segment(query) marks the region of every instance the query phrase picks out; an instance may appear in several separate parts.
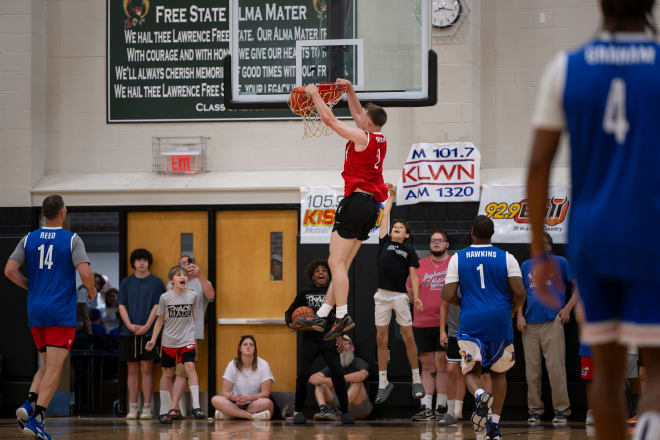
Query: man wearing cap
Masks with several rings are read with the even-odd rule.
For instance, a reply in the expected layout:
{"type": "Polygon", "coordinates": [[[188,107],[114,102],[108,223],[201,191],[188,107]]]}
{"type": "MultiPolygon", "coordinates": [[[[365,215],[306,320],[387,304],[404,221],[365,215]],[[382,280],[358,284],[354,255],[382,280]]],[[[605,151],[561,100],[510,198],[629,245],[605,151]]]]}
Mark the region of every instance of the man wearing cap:
{"type": "MultiPolygon", "coordinates": [[[[373,406],[368,397],[364,382],[369,375],[367,362],[355,356],[355,348],[350,337],[344,334],[339,340],[342,344],[338,347],[341,365],[343,369],[345,382],[349,385],[347,390],[349,406],[349,412],[355,420],[366,418],[371,413],[373,406]]],[[[310,376],[309,383],[315,386],[315,398],[321,410],[313,416],[315,421],[326,420],[339,421],[340,417],[338,399],[334,391],[328,367],[310,376]]]]}

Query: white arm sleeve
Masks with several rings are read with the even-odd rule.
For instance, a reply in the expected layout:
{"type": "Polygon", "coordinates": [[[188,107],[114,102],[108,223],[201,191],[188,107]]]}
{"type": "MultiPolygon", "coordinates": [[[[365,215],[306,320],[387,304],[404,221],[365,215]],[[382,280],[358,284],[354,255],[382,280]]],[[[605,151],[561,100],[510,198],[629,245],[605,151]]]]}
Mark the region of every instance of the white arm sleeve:
{"type": "Polygon", "coordinates": [[[546,68],[541,78],[537,91],[536,104],[532,119],[532,126],[537,129],[563,130],[566,126],[565,115],[563,105],[563,97],[565,88],[567,65],[567,53],[562,51],[558,54],[555,57],[546,68]]]}
{"type": "Polygon", "coordinates": [[[519,265],[515,257],[511,254],[507,252],[506,254],[506,258],[508,277],[522,277],[521,270],[519,265]]]}
{"type": "Polygon", "coordinates": [[[459,281],[458,266],[458,257],[455,253],[451,258],[448,265],[445,279],[445,283],[454,283],[459,281]]]}

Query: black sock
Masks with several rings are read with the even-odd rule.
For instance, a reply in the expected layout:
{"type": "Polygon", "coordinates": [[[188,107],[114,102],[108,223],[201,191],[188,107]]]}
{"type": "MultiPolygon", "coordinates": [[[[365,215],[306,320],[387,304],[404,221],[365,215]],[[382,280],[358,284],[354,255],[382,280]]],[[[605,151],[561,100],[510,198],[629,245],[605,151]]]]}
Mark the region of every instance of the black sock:
{"type": "Polygon", "coordinates": [[[38,421],[38,422],[43,423],[45,417],[46,409],[45,407],[36,404],[33,417],[38,421]]]}
{"type": "Polygon", "coordinates": [[[29,392],[27,398],[28,401],[31,405],[33,410],[33,412],[38,398],[38,394],[33,392],[29,392]]]}

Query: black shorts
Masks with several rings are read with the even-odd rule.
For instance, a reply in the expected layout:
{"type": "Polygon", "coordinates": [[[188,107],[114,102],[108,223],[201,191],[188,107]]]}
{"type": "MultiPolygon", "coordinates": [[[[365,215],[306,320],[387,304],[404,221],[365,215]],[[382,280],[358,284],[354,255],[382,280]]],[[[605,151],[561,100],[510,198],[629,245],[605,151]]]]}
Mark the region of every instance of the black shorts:
{"type": "Polygon", "coordinates": [[[413,331],[415,342],[417,346],[418,352],[423,353],[443,351],[447,350],[440,344],[440,327],[433,327],[421,328],[413,327],[413,331]]]}
{"type": "Polygon", "coordinates": [[[356,238],[361,241],[367,240],[369,233],[375,226],[378,218],[379,210],[378,205],[373,196],[360,192],[354,192],[350,195],[342,199],[337,207],[333,231],[337,231],[342,238],[348,239],[352,239],[356,238]]]}
{"type": "Polygon", "coordinates": [[[196,348],[188,349],[186,347],[176,348],[170,348],[162,347],[161,358],[161,366],[164,368],[171,368],[176,367],[177,361],[182,364],[188,362],[196,362],[196,348]]]}
{"type": "Polygon", "coordinates": [[[147,361],[153,361],[157,355],[157,348],[152,349],[151,351],[147,351],[145,347],[147,342],[150,340],[151,336],[141,335],[143,336],[119,336],[119,360],[128,362],[147,361]]]}
{"type": "Polygon", "coordinates": [[[448,337],[448,341],[447,354],[446,354],[448,362],[457,363],[461,362],[461,356],[459,350],[458,342],[456,337],[448,337]]]}

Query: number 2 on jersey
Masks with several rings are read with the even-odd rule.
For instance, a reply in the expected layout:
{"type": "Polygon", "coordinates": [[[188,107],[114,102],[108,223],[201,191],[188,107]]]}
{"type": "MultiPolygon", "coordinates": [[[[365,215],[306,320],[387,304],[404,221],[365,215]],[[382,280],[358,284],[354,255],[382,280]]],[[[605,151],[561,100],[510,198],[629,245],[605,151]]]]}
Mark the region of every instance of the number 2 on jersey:
{"type": "Polygon", "coordinates": [[[46,251],[44,256],[45,245],[43,244],[38,247],[38,249],[40,252],[40,256],[39,269],[43,269],[44,265],[46,265],[47,269],[51,269],[53,264],[52,257],[53,245],[51,244],[46,251]]]}
{"type": "Polygon", "coordinates": [[[624,80],[620,78],[613,78],[610,87],[607,100],[603,122],[603,129],[606,134],[614,135],[616,142],[620,145],[624,144],[629,128],[629,123],[626,117],[626,84],[624,80]]]}
{"type": "Polygon", "coordinates": [[[376,157],[377,155],[377,161],[374,166],[374,169],[378,169],[378,166],[381,160],[381,155],[380,151],[382,151],[378,147],[376,157]]]}
{"type": "Polygon", "coordinates": [[[484,272],[483,268],[483,264],[481,264],[475,269],[480,272],[480,277],[481,289],[485,289],[484,272]]]}

